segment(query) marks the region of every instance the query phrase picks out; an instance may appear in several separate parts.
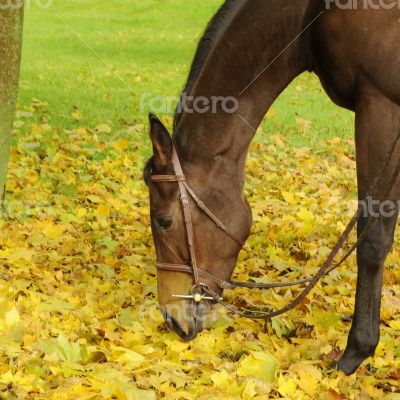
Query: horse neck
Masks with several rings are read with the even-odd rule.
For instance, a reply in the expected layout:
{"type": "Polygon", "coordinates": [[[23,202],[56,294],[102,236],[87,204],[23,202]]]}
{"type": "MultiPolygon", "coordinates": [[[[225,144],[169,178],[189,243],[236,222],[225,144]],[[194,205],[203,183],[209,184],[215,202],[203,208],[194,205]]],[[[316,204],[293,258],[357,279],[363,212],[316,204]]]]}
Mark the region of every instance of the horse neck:
{"type": "Polygon", "coordinates": [[[244,0],[222,33],[207,59],[190,93],[193,98],[232,97],[238,100],[238,109],[234,114],[223,112],[220,108],[216,114],[211,110],[204,114],[183,112],[175,130],[174,140],[183,161],[195,165],[214,165],[214,160],[223,154],[224,162],[218,163],[223,170],[218,175],[232,175],[227,171],[231,169],[234,175],[243,175],[245,161],[247,150],[257,128],[268,109],[279,95],[295,77],[308,68],[309,53],[309,39],[307,26],[317,14],[316,6],[317,0],[244,0]]]}

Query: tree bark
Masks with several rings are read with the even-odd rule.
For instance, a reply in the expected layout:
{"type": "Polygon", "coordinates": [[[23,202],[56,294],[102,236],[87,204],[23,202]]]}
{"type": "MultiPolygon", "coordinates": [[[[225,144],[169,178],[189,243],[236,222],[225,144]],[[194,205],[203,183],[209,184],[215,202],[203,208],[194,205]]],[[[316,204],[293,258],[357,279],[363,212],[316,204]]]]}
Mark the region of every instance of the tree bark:
{"type": "Polygon", "coordinates": [[[23,0],[0,0],[0,201],[3,199],[10,151],[12,129],[16,106],[19,77],[22,42],[23,20],[24,13],[23,0]]]}

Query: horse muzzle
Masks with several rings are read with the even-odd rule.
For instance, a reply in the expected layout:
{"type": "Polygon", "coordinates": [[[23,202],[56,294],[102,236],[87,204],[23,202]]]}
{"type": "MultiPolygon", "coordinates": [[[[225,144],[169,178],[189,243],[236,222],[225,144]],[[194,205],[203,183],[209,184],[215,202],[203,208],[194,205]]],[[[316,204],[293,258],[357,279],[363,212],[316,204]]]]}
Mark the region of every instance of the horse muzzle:
{"type": "Polygon", "coordinates": [[[177,334],[183,341],[191,341],[195,339],[199,333],[210,326],[215,319],[214,306],[207,303],[192,303],[192,301],[180,301],[164,306],[160,306],[160,310],[166,323],[170,330],[177,334]]]}

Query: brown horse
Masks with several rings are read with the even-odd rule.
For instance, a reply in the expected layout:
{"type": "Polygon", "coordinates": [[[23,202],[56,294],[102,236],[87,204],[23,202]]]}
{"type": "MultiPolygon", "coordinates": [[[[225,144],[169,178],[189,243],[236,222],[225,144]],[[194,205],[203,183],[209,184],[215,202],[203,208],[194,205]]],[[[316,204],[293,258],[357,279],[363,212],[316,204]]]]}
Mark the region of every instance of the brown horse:
{"type": "MultiPolygon", "coordinates": [[[[152,229],[158,262],[190,266],[193,262],[187,237],[187,222],[180,201],[182,177],[170,178],[179,174],[173,161],[175,149],[184,174],[190,186],[218,219],[224,223],[228,232],[240,241],[245,241],[249,235],[252,222],[251,211],[243,194],[245,163],[249,145],[259,124],[273,102],[295,77],[307,70],[317,74],[328,94],[335,103],[356,113],[356,144],[359,197],[363,199],[392,146],[400,129],[400,10],[381,1],[287,0],[227,0],[210,23],[199,45],[175,120],[173,137],[155,116],[150,116],[150,133],[154,154],[144,173],[150,192],[152,229]],[[168,176],[166,180],[150,179],[153,175],[168,176]]],[[[385,259],[392,246],[397,216],[397,207],[391,216],[380,216],[357,250],[358,274],[355,314],[346,349],[338,365],[347,374],[353,373],[366,358],[374,353],[379,340],[379,332],[382,278],[385,259]]],[[[158,275],[158,291],[160,308],[169,326],[185,340],[191,340],[204,328],[203,317],[211,308],[203,301],[195,311],[190,294],[194,283],[193,275],[181,269],[160,268],[158,275]],[[188,299],[172,297],[187,293],[188,299]],[[189,303],[189,317],[184,311],[189,303]]],[[[238,242],[231,237],[190,200],[197,264],[201,269],[228,282],[234,269],[240,249],[238,242]]],[[[395,161],[390,161],[373,195],[378,201],[388,200],[386,188],[395,168],[395,161]]],[[[205,274],[200,280],[221,296],[223,289],[205,274]]],[[[359,235],[363,230],[369,215],[363,215],[358,222],[359,235]]],[[[390,195],[391,200],[399,199],[399,185],[395,184],[390,195]]]]}

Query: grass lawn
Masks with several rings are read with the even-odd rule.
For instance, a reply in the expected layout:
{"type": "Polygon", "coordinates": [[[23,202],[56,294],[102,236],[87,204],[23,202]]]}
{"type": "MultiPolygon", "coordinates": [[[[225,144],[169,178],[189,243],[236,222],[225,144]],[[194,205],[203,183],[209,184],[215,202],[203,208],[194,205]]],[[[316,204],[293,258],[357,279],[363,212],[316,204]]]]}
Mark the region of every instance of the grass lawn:
{"type": "MultiPolygon", "coordinates": [[[[140,128],[135,139],[144,145],[147,109],[140,108],[140,97],[145,94],[168,96],[178,96],[184,84],[197,43],[206,24],[222,2],[221,0],[193,0],[189,2],[181,0],[125,0],[115,1],[93,0],[48,0],[49,7],[39,7],[40,2],[33,0],[27,3],[21,86],[19,100],[23,107],[29,106],[33,98],[48,103],[47,122],[53,126],[69,129],[80,126],[93,127],[107,122],[116,132],[134,124],[140,128]]],[[[351,138],[353,134],[352,114],[335,107],[325,94],[316,78],[309,74],[305,74],[294,82],[276,103],[270,117],[263,123],[264,136],[255,139],[262,142],[271,134],[281,134],[287,137],[291,143],[302,146],[313,146],[333,137],[351,138]]]]}

